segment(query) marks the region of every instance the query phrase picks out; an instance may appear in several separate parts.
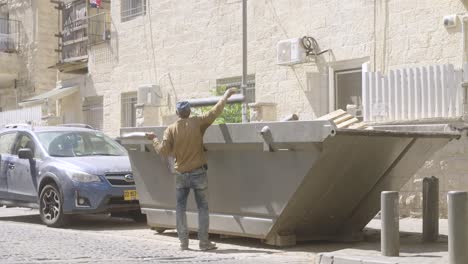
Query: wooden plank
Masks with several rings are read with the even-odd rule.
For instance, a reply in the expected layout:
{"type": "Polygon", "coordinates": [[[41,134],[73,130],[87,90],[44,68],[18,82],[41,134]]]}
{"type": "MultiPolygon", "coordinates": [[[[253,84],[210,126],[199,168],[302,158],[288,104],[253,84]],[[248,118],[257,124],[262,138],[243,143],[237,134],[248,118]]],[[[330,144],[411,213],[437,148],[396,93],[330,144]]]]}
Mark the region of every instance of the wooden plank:
{"type": "Polygon", "coordinates": [[[346,114],[346,112],[344,110],[340,109],[337,110],[330,113],[320,117],[317,119],[315,120],[332,120],[337,118],[341,116],[346,114]]]}
{"type": "Polygon", "coordinates": [[[360,123],[355,123],[351,125],[348,127],[346,128],[353,129],[361,129],[366,127],[366,124],[363,122],[358,122],[360,123]]]}
{"type": "Polygon", "coordinates": [[[360,121],[356,118],[351,118],[353,119],[350,119],[346,121],[339,124],[337,124],[337,128],[343,128],[360,121]]]}
{"type": "Polygon", "coordinates": [[[345,113],[347,114],[341,116],[336,119],[333,120],[333,122],[337,125],[348,120],[353,118],[353,116],[349,114],[345,113]]]}

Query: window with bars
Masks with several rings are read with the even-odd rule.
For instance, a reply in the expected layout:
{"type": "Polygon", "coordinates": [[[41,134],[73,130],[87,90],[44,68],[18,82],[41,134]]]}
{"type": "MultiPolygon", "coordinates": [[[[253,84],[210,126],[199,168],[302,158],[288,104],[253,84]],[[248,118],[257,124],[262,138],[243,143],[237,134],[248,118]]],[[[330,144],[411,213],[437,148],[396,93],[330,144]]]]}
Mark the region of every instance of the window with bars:
{"type": "MultiPolygon", "coordinates": [[[[223,113],[215,120],[215,124],[234,123],[242,123],[242,105],[239,103],[233,103],[225,106],[223,113]]],[[[240,88],[242,81],[242,77],[238,76],[234,77],[219,79],[216,80],[216,87],[213,91],[213,95],[219,96],[223,95],[226,90],[233,87],[240,88]]],[[[246,102],[255,102],[255,75],[247,75],[246,102]]],[[[208,106],[206,107],[197,107],[193,108],[194,115],[200,115],[210,110],[213,106],[208,106]]],[[[247,108],[247,114],[249,117],[249,111],[247,108]]]]}
{"type": "Polygon", "coordinates": [[[64,2],[61,11],[62,21],[61,42],[60,44],[61,56],[60,62],[69,62],[87,59],[88,53],[87,54],[88,36],[87,1],[83,0],[78,0],[74,1],[68,1],[64,2]]]}
{"type": "Polygon", "coordinates": [[[95,96],[91,97],[86,97],[83,103],[83,115],[85,124],[87,124],[95,128],[95,129],[102,130],[103,126],[103,97],[101,96],[95,96]]]}
{"type": "MultiPolygon", "coordinates": [[[[238,77],[234,77],[219,79],[216,80],[216,86],[219,87],[224,87],[227,89],[234,87],[241,89],[242,77],[240,76],[236,76],[238,77]]],[[[251,103],[255,102],[255,75],[248,75],[247,78],[246,99],[247,103],[251,103]]]]}
{"type": "Polygon", "coordinates": [[[146,0],[121,0],[121,22],[124,22],[129,21],[139,16],[144,16],[146,13],[146,0]]]}
{"type": "Polygon", "coordinates": [[[135,127],[136,125],[136,107],[135,107],[137,103],[137,92],[132,92],[128,93],[123,93],[121,97],[121,127],[135,127]]]}

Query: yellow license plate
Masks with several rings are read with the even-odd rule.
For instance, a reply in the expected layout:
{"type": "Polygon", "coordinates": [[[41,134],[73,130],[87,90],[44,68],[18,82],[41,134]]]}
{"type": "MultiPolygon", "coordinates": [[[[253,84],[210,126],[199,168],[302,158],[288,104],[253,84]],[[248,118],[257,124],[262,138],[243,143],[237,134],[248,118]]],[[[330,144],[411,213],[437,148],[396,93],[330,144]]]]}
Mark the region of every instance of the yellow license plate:
{"type": "Polygon", "coordinates": [[[136,190],[124,190],[124,199],[125,201],[138,200],[138,195],[136,190]]]}

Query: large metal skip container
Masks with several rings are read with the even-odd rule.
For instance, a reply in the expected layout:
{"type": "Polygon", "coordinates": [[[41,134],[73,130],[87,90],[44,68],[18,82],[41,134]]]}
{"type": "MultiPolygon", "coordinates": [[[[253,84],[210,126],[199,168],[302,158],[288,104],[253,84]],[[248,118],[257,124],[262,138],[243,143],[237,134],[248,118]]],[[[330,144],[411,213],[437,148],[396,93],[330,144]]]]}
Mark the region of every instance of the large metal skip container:
{"type": "MultiPolygon", "coordinates": [[[[369,221],[378,213],[380,205],[380,192],[386,190],[399,190],[433,153],[460,135],[452,132],[414,132],[367,130],[338,130],[328,121],[294,121],[281,122],[214,125],[207,130],[204,139],[208,160],[210,220],[210,232],[215,233],[259,238],[272,245],[290,245],[300,240],[346,240],[356,238],[369,221]]],[[[165,127],[145,127],[141,128],[125,128],[121,130],[121,142],[128,149],[142,211],[147,214],[149,226],[157,228],[175,228],[175,184],[170,161],[156,154],[150,142],[137,133],[153,131],[161,138],[165,127]]],[[[192,196],[189,201],[187,216],[190,229],[197,230],[197,212],[192,196]]]]}

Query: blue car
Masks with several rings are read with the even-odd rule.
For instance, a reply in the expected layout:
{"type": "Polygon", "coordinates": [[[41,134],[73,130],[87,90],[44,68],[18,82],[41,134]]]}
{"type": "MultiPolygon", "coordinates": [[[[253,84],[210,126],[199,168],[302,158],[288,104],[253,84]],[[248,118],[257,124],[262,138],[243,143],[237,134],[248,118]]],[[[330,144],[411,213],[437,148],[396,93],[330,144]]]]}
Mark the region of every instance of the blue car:
{"type": "Polygon", "coordinates": [[[0,205],[38,208],[42,222],[51,227],[60,227],[66,225],[72,214],[109,213],[126,214],[137,219],[141,219],[140,209],[130,164],[126,150],[115,141],[99,131],[80,127],[32,127],[24,125],[12,125],[0,131],[0,205]]]}

